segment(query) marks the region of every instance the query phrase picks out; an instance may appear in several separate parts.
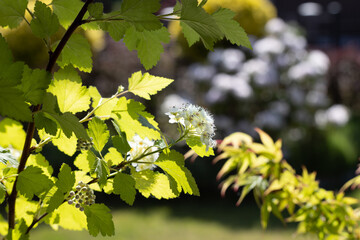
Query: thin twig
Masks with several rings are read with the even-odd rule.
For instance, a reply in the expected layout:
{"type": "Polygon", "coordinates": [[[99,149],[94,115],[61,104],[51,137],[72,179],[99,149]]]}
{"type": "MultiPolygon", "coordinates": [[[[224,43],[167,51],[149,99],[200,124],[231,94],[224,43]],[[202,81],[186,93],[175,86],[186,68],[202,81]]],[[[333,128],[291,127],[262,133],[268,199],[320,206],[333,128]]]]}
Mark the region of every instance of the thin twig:
{"type": "MultiPolygon", "coordinates": [[[[82,20],[87,10],[88,6],[94,0],[87,0],[77,16],[64,35],[54,52],[50,55],[47,67],[46,66],[46,71],[51,73],[60,54],[69,39],[78,26],[80,26],[82,20]]],[[[31,143],[34,133],[35,129],[35,125],[34,120],[28,124],[27,132],[23,149],[18,168],[18,174],[20,174],[25,168],[27,160],[30,154],[31,147],[31,143]]],[[[9,230],[15,228],[15,209],[17,194],[17,190],[16,188],[18,176],[13,185],[12,191],[8,199],[8,222],[9,230]]],[[[32,112],[36,112],[41,109],[41,105],[36,105],[38,106],[33,107],[32,112]]],[[[32,229],[33,225],[29,227],[27,233],[32,229]]],[[[35,221],[34,225],[37,223],[35,221]]]]}

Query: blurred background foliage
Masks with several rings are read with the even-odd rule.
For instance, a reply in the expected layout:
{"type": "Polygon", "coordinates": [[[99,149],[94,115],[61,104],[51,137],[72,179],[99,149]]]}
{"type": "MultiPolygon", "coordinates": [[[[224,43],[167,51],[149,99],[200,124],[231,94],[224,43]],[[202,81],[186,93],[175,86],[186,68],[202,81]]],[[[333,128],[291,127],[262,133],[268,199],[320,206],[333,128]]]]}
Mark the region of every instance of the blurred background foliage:
{"type": "MultiPolygon", "coordinates": [[[[227,7],[236,12],[236,19],[250,36],[253,47],[251,51],[230,45],[227,41],[219,43],[214,52],[207,53],[204,48],[196,44],[190,48],[186,46],[185,39],[179,33],[179,25],[163,23],[169,27],[172,34],[172,42],[166,46],[159,64],[149,72],[153,74],[176,79],[172,86],[146,105],[157,117],[163,129],[167,128],[167,118],[162,118],[171,106],[188,102],[202,105],[214,114],[216,124],[218,129],[216,138],[221,139],[235,131],[243,131],[255,137],[254,127],[259,127],[267,132],[275,139],[282,138],[284,156],[297,171],[304,165],[311,171],[317,171],[321,186],[330,189],[338,189],[345,181],[353,176],[360,153],[360,76],[360,30],[355,27],[358,19],[354,11],[360,7],[358,2],[321,0],[312,5],[303,0],[290,1],[276,0],[209,0],[205,6],[206,11],[213,12],[220,5],[227,7]]],[[[81,74],[86,82],[96,85],[101,91],[103,96],[108,96],[121,84],[125,86],[128,79],[133,72],[142,68],[135,52],[129,52],[122,42],[115,42],[108,36],[99,30],[92,30],[86,35],[93,49],[94,70],[91,74],[81,74]]],[[[31,35],[27,25],[23,23],[18,29],[0,29],[1,34],[6,37],[16,59],[24,61],[32,67],[43,68],[47,61],[47,51],[41,40],[31,35]]],[[[216,175],[221,166],[211,164],[211,158],[188,163],[199,185],[202,199],[211,199],[219,205],[219,191],[217,187],[216,175]]],[[[72,162],[64,155],[52,156],[52,147],[46,150],[54,165],[59,165],[59,161],[72,162]]],[[[176,0],[162,0],[162,13],[170,12],[176,0]]],[[[105,10],[119,7],[121,0],[105,0],[105,10]]],[[[56,43],[66,30],[62,29],[51,42],[56,43]]],[[[228,198],[237,198],[238,193],[231,193],[228,198]]],[[[119,206],[118,199],[114,199],[114,206],[119,206]]],[[[232,211],[220,210],[227,214],[232,211]]],[[[253,212],[244,214],[258,214],[253,212]]]]}

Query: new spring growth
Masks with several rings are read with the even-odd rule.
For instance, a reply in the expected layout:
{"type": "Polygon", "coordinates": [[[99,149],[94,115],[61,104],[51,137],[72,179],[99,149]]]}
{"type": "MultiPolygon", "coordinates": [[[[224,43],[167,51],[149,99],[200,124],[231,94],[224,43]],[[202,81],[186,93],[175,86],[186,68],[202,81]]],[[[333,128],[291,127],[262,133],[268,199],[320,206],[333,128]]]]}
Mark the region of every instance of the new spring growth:
{"type": "Polygon", "coordinates": [[[81,211],[84,211],[84,206],[89,206],[95,203],[96,196],[94,195],[94,191],[90,188],[89,188],[88,184],[84,183],[80,180],[78,184],[75,188],[75,191],[70,191],[68,198],[68,204],[73,205],[81,211]]]}
{"type": "Polygon", "coordinates": [[[170,123],[176,123],[181,124],[184,128],[184,132],[188,132],[184,139],[187,139],[193,137],[200,137],[200,141],[206,146],[206,152],[208,149],[216,146],[216,141],[212,139],[215,135],[215,129],[214,120],[210,113],[200,106],[196,106],[192,104],[185,104],[180,108],[173,107],[166,115],[168,115],[170,119],[169,120],[170,123]]]}

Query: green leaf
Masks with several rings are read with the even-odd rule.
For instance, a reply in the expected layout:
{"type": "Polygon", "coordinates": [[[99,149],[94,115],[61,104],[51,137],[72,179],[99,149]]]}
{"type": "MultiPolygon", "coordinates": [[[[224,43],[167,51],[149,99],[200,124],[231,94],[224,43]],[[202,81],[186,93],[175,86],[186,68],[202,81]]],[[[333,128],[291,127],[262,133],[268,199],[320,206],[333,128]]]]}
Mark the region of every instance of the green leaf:
{"type": "Polygon", "coordinates": [[[79,154],[76,158],[74,162],[74,165],[79,169],[84,171],[85,172],[90,172],[95,163],[96,158],[95,157],[90,151],[86,151],[79,154]]]}
{"type": "Polygon", "coordinates": [[[153,170],[144,170],[139,172],[133,171],[132,170],[132,175],[135,180],[135,187],[143,196],[147,198],[151,195],[158,199],[168,199],[177,197],[172,190],[170,186],[170,182],[168,177],[164,174],[152,171],[153,170]]]}
{"type": "Polygon", "coordinates": [[[25,10],[27,6],[28,2],[27,0],[1,0],[0,3],[0,26],[9,26],[9,28],[14,28],[18,27],[23,20],[24,18],[25,10]]]}
{"type": "Polygon", "coordinates": [[[5,148],[9,147],[10,145],[14,148],[18,150],[22,149],[24,145],[26,134],[23,128],[23,126],[20,122],[13,120],[9,118],[4,118],[0,123],[0,146],[4,147],[5,148]]]}
{"type": "Polygon", "coordinates": [[[64,194],[65,193],[69,192],[72,188],[75,182],[75,174],[67,164],[63,163],[60,169],[60,171],[58,175],[58,179],[56,183],[56,185],[60,191],[61,190],[64,194]]]}
{"type": "Polygon", "coordinates": [[[189,147],[193,150],[195,151],[195,153],[201,157],[213,156],[214,154],[213,149],[211,148],[208,149],[208,151],[206,151],[206,145],[201,142],[200,137],[193,137],[186,139],[186,142],[189,147]]]}
{"type": "Polygon", "coordinates": [[[81,79],[73,68],[67,66],[67,68],[56,73],[55,74],[54,79],[50,85],[47,91],[53,94],[57,99],[58,104],[60,111],[64,113],[67,112],[75,113],[85,111],[89,109],[90,105],[90,95],[87,88],[81,84],[81,79]]]}
{"type": "Polygon", "coordinates": [[[95,3],[91,3],[88,7],[88,11],[90,15],[91,16],[97,19],[101,18],[103,14],[103,10],[104,8],[103,3],[97,2],[95,3]]]}
{"type": "Polygon", "coordinates": [[[18,166],[18,162],[15,157],[11,154],[10,150],[8,149],[2,148],[0,145],[0,162],[1,162],[6,165],[10,165],[11,166],[16,167],[18,166]]]}
{"type": "MultiPolygon", "coordinates": [[[[0,52],[2,53],[0,56],[0,68],[2,71],[1,67],[7,67],[13,63],[13,56],[11,51],[6,42],[5,37],[4,39],[0,33],[0,52]]],[[[0,2],[0,4],[3,4],[5,2],[0,2]]],[[[2,11],[1,7],[0,10],[1,11],[2,11]]]]}
{"type": "Polygon", "coordinates": [[[156,65],[160,58],[161,53],[164,51],[163,47],[161,43],[168,43],[170,40],[169,33],[167,28],[163,27],[157,30],[149,31],[145,30],[141,32],[137,31],[133,26],[127,29],[124,39],[124,43],[130,51],[133,50],[137,50],[137,53],[140,60],[145,69],[149,69],[156,65]]]}
{"type": "Polygon", "coordinates": [[[270,212],[269,214],[268,208],[268,204],[269,198],[266,198],[266,202],[263,203],[261,207],[261,224],[263,229],[266,229],[268,224],[269,218],[270,212]]]}
{"type": "Polygon", "coordinates": [[[96,173],[97,178],[99,179],[98,182],[100,186],[101,187],[102,187],[106,184],[107,180],[107,176],[109,173],[109,169],[106,163],[103,159],[99,158],[95,158],[95,160],[91,170],[92,173],[96,173]]]}
{"type": "Polygon", "coordinates": [[[53,168],[52,167],[42,154],[38,153],[36,154],[31,154],[28,159],[27,161],[27,165],[36,167],[41,168],[43,172],[47,177],[51,178],[53,172],[53,168]]]}
{"type": "Polygon", "coordinates": [[[93,205],[85,207],[84,211],[87,218],[87,225],[89,232],[92,236],[97,236],[100,232],[102,236],[111,236],[115,234],[114,224],[112,220],[112,216],[110,212],[110,209],[103,204],[93,204],[93,205]]]}
{"type": "Polygon", "coordinates": [[[159,10],[161,6],[158,0],[124,0],[121,6],[121,9],[119,13],[121,18],[133,25],[136,29],[138,31],[150,30],[154,30],[161,29],[162,25],[159,19],[153,14],[159,10]]]}
{"type": "Polygon", "coordinates": [[[44,3],[40,2],[41,1],[36,1],[34,10],[34,15],[35,17],[31,22],[30,26],[33,33],[38,37],[47,39],[48,38],[57,32],[60,26],[59,21],[56,15],[52,13],[51,9],[44,3]]]}
{"type": "Polygon", "coordinates": [[[114,148],[112,147],[108,149],[108,153],[106,154],[104,158],[108,165],[109,166],[117,165],[124,161],[124,160],[120,152],[119,152],[114,148]]]}
{"type": "Polygon", "coordinates": [[[158,166],[173,178],[177,183],[177,184],[181,186],[185,194],[186,193],[191,194],[199,196],[199,191],[194,179],[193,178],[190,172],[184,165],[184,156],[179,153],[175,151],[172,151],[168,154],[162,153],[158,159],[155,163],[158,166]]]}
{"type": "Polygon", "coordinates": [[[251,44],[248,37],[246,33],[242,27],[240,27],[239,23],[233,19],[236,14],[230,10],[224,8],[220,8],[219,10],[212,14],[212,16],[216,22],[219,28],[224,34],[225,36],[232,44],[241,45],[250,49],[252,49],[251,44]]]}
{"type": "Polygon", "coordinates": [[[6,65],[0,66],[0,71],[1,69],[0,76],[0,82],[3,87],[15,87],[20,84],[21,84],[22,75],[24,66],[24,63],[20,62],[16,62],[8,65],[6,65]]]}
{"type": "Polygon", "coordinates": [[[86,38],[79,34],[73,34],[65,46],[58,59],[57,64],[62,68],[68,65],[72,65],[77,68],[81,71],[90,73],[92,69],[92,54],[91,50],[90,45],[86,39],[86,38]]]}
{"type": "Polygon", "coordinates": [[[20,89],[24,94],[25,99],[32,104],[35,105],[41,104],[43,101],[44,95],[50,83],[51,79],[51,74],[44,70],[36,69],[33,70],[28,67],[25,64],[22,81],[20,88],[20,89]]]}
{"type": "Polygon", "coordinates": [[[126,135],[125,133],[121,131],[119,126],[118,126],[116,122],[112,121],[112,123],[118,135],[112,136],[112,141],[114,146],[117,150],[119,152],[123,154],[126,154],[131,148],[127,140],[126,135]]]}
{"type": "Polygon", "coordinates": [[[114,136],[112,137],[112,141],[114,146],[119,152],[124,154],[128,152],[131,148],[126,139],[126,135],[122,136],[124,137],[120,136],[114,136]]]}
{"type": "Polygon", "coordinates": [[[16,209],[21,209],[21,211],[15,211],[15,219],[22,219],[25,221],[27,225],[30,225],[33,220],[34,216],[38,210],[38,202],[29,200],[24,197],[20,195],[18,195],[16,202],[16,209]]]}
{"type": "Polygon", "coordinates": [[[121,199],[127,203],[127,204],[132,205],[135,199],[136,194],[135,185],[135,180],[130,175],[122,173],[118,173],[115,177],[113,181],[113,186],[114,190],[112,191],[116,194],[119,194],[121,199]]]}
{"type": "Polygon", "coordinates": [[[72,188],[75,182],[75,174],[68,165],[64,163],[61,167],[58,175],[58,179],[55,185],[56,185],[57,190],[56,191],[51,197],[49,201],[49,204],[47,208],[47,212],[51,212],[58,208],[63,202],[65,198],[68,193],[72,188]]]}
{"type": "MultiPolygon", "coordinates": [[[[0,51],[1,49],[0,63],[0,115],[4,116],[8,116],[18,120],[32,122],[31,112],[28,105],[25,102],[25,98],[22,91],[16,88],[21,82],[22,75],[24,64],[19,62],[15,63],[11,63],[13,58],[4,38],[0,34],[0,51]]],[[[0,4],[7,4],[6,1],[2,1],[0,4]]]]}
{"type": "Polygon", "coordinates": [[[56,96],[48,92],[46,92],[43,100],[42,111],[45,112],[56,113],[60,113],[60,111],[58,105],[56,96]]]}
{"type": "Polygon", "coordinates": [[[53,184],[51,180],[45,175],[43,173],[42,169],[38,167],[30,166],[29,165],[26,169],[19,174],[16,187],[19,192],[23,195],[29,199],[32,199],[33,195],[38,195],[49,190],[53,184]]]}
{"type": "MultiPolygon", "coordinates": [[[[0,115],[4,116],[8,116],[15,119],[23,121],[32,121],[32,114],[28,106],[25,102],[25,97],[23,96],[23,92],[17,89],[17,85],[21,83],[21,81],[24,64],[19,62],[15,63],[12,63],[12,56],[10,51],[6,43],[4,38],[0,34],[0,50],[5,53],[0,58],[0,63],[5,64],[0,66],[0,115]]],[[[3,3],[1,1],[0,5],[3,3]]]]}
{"type": "Polygon", "coordinates": [[[48,205],[46,209],[46,211],[50,213],[52,212],[60,206],[63,202],[65,198],[64,193],[59,189],[57,189],[57,190],[51,197],[48,203],[48,205]]]}
{"type": "Polygon", "coordinates": [[[153,116],[145,111],[144,112],[145,108],[142,104],[131,99],[127,100],[125,97],[119,98],[119,100],[111,115],[121,130],[125,132],[128,140],[131,140],[136,133],[142,138],[148,137],[150,139],[156,140],[161,138],[159,131],[142,125],[139,121],[140,116],[146,119],[154,128],[158,129],[158,125],[153,116]]]}
{"type": "Polygon", "coordinates": [[[188,42],[190,46],[200,39],[201,39],[205,47],[210,50],[213,50],[213,46],[216,41],[223,38],[223,34],[219,28],[215,20],[200,6],[198,6],[198,2],[195,0],[182,0],[182,6],[180,20],[181,20],[180,24],[183,29],[184,35],[188,42]]]}
{"type": "Polygon", "coordinates": [[[51,135],[55,136],[57,132],[57,126],[56,122],[55,122],[49,118],[47,118],[43,112],[39,112],[34,115],[34,117],[35,125],[37,129],[44,129],[45,132],[51,135]]]}
{"type": "Polygon", "coordinates": [[[76,139],[74,132],[69,139],[63,132],[64,131],[59,130],[58,133],[59,137],[53,139],[52,142],[59,150],[63,152],[69,156],[73,156],[76,151],[77,137],[76,139]]]}
{"type": "MultiPolygon", "coordinates": [[[[101,29],[109,33],[110,36],[116,41],[120,41],[124,36],[127,29],[131,26],[128,22],[122,21],[111,21],[109,22],[100,22],[98,23],[101,29]]],[[[104,18],[108,18],[110,16],[108,15],[104,15],[104,18]]]]}
{"type": "Polygon", "coordinates": [[[142,74],[140,70],[137,72],[132,74],[131,78],[129,78],[129,84],[128,91],[129,91],[138,96],[144,98],[148,100],[150,100],[150,95],[154,95],[159,91],[163,89],[173,82],[173,81],[174,80],[161,77],[154,76],[149,74],[149,73],[142,74]]]}
{"type": "Polygon", "coordinates": [[[64,113],[65,114],[60,114],[45,112],[45,116],[58,123],[66,137],[69,138],[71,137],[73,132],[75,134],[77,138],[81,138],[83,139],[90,140],[88,135],[84,127],[80,122],[79,124],[79,119],[74,115],[68,112],[64,113]]]}
{"type": "Polygon", "coordinates": [[[106,125],[100,118],[96,117],[95,117],[89,122],[88,127],[88,133],[89,137],[92,137],[94,145],[94,148],[99,152],[101,152],[108,140],[110,135],[106,125]]]}
{"type": "Polygon", "coordinates": [[[1,182],[0,185],[0,204],[3,203],[4,199],[5,201],[5,196],[7,192],[6,188],[1,182]]]}
{"type": "Polygon", "coordinates": [[[25,102],[25,98],[23,97],[23,93],[19,90],[13,87],[7,87],[2,84],[1,79],[0,80],[0,115],[5,116],[7,116],[13,118],[17,120],[31,122],[32,120],[32,113],[29,108],[29,107],[25,102]]]}
{"type": "Polygon", "coordinates": [[[49,216],[46,220],[46,222],[52,226],[52,228],[57,229],[60,227],[70,230],[75,230],[80,231],[86,228],[86,218],[85,214],[78,209],[73,205],[66,204],[62,204],[61,206],[52,213],[49,216]]]}
{"type": "Polygon", "coordinates": [[[109,98],[102,98],[96,87],[90,86],[88,90],[92,99],[92,107],[95,108],[100,105],[102,105],[96,109],[94,113],[95,116],[98,116],[104,119],[110,118],[111,113],[113,109],[116,105],[118,100],[117,98],[112,98],[114,99],[109,100],[109,98]]]}
{"type": "Polygon", "coordinates": [[[203,7],[207,2],[207,0],[203,0],[199,3],[199,7],[203,7]]]}
{"type": "Polygon", "coordinates": [[[52,3],[53,9],[55,13],[58,17],[61,24],[66,30],[74,20],[79,12],[83,5],[83,3],[79,0],[53,0],[52,3]]]}
{"type": "Polygon", "coordinates": [[[58,70],[58,71],[54,73],[54,80],[58,80],[56,81],[63,80],[68,80],[73,82],[82,83],[82,80],[78,73],[76,69],[70,65],[68,66],[67,66],[58,70]]]}

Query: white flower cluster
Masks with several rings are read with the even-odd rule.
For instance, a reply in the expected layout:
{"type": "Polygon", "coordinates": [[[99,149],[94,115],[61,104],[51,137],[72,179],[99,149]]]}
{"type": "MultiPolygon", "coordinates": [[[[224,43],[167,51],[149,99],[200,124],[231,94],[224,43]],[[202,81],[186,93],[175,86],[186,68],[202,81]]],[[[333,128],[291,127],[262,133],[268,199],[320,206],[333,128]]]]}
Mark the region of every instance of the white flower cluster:
{"type": "MultiPolygon", "coordinates": [[[[154,141],[152,141],[147,138],[142,139],[139,135],[134,135],[133,139],[129,143],[131,150],[129,151],[127,160],[130,161],[135,159],[147,153],[150,153],[159,149],[154,145],[154,141]]],[[[155,161],[159,158],[159,153],[154,153],[143,157],[136,162],[132,163],[133,166],[136,167],[136,171],[140,171],[148,169],[151,169],[155,167],[155,165],[150,163],[156,162],[155,161]],[[143,162],[145,163],[140,163],[143,162]]]]}
{"type": "Polygon", "coordinates": [[[75,191],[70,191],[68,198],[68,204],[72,205],[73,203],[77,209],[78,207],[80,211],[84,211],[84,206],[88,206],[94,204],[95,202],[96,197],[93,190],[85,183],[81,181],[80,180],[78,184],[75,189],[75,191]]]}
{"type": "Polygon", "coordinates": [[[170,112],[166,113],[170,118],[169,123],[180,123],[185,129],[183,130],[189,134],[184,138],[199,137],[201,142],[206,145],[206,152],[208,149],[216,146],[216,141],[212,139],[215,135],[215,129],[214,120],[210,113],[203,108],[192,104],[185,104],[180,108],[173,107],[170,112]]]}

